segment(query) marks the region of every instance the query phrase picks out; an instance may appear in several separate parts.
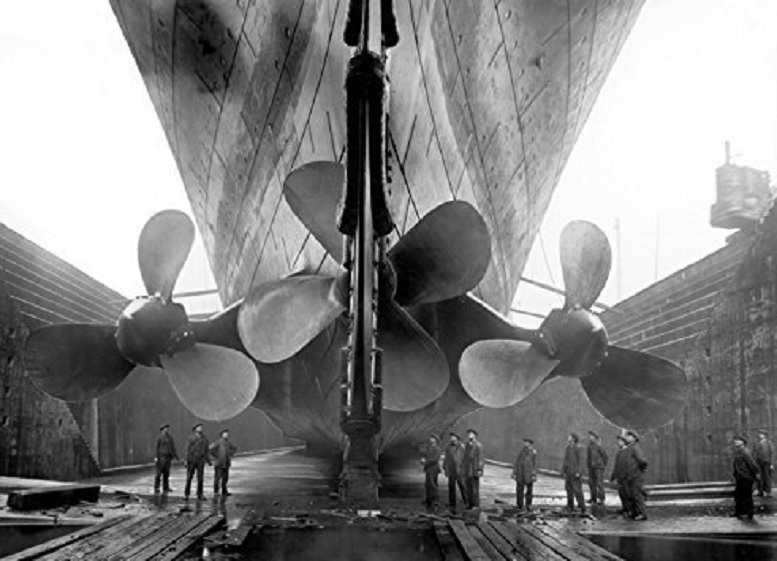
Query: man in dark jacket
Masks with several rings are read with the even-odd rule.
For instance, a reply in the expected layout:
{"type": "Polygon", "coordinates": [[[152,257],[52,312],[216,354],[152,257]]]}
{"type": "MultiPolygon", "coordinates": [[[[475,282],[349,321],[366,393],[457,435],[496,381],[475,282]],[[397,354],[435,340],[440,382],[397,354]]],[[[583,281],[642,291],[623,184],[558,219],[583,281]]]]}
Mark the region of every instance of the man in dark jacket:
{"type": "Polygon", "coordinates": [[[231,459],[238,449],[229,439],[229,431],[225,428],[221,433],[220,438],[214,442],[209,447],[209,455],[214,463],[214,495],[218,495],[221,487],[221,492],[224,497],[231,495],[227,489],[227,485],[229,478],[229,471],[231,464],[231,459]]]}
{"type": "Polygon", "coordinates": [[[608,457],[606,452],[600,443],[600,436],[594,431],[589,431],[589,442],[587,452],[587,464],[589,480],[590,496],[589,503],[596,504],[604,504],[605,498],[605,491],[603,483],[604,471],[608,462],[608,457]]]}
{"type": "Polygon", "coordinates": [[[638,444],[639,436],[635,431],[629,430],[626,434],[628,443],[624,460],[623,475],[626,488],[626,493],[630,507],[630,514],[634,520],[642,521],[647,520],[647,515],[645,502],[644,481],[644,474],[647,468],[648,464],[638,444]]]}
{"type": "Polygon", "coordinates": [[[184,493],[185,500],[189,498],[191,486],[191,481],[195,473],[197,474],[197,499],[204,499],[203,487],[204,467],[206,462],[210,464],[208,456],[209,452],[209,443],[207,438],[204,434],[202,424],[197,423],[193,428],[193,433],[187,440],[186,460],[187,464],[187,475],[184,493]]]}
{"type": "Polygon", "coordinates": [[[564,477],[567,499],[567,508],[570,513],[574,510],[574,500],[576,500],[581,513],[586,513],[585,503],[582,488],[582,465],[581,450],[578,443],[579,439],[578,434],[572,433],[568,436],[568,440],[561,471],[564,477]]]}
{"type": "Polygon", "coordinates": [[[171,464],[173,460],[178,458],[173,437],[169,433],[169,424],[164,423],[160,427],[160,433],[157,440],[156,447],[156,456],[155,460],[156,468],[156,472],[154,484],[154,492],[157,493],[160,489],[160,479],[162,483],[164,492],[172,491],[169,485],[169,479],[171,464]]]}
{"type": "Polygon", "coordinates": [[[422,461],[425,477],[425,503],[428,510],[433,511],[437,508],[439,499],[438,492],[438,478],[440,471],[440,465],[441,453],[438,437],[432,434],[426,447],[422,461]]]}
{"type": "Polygon", "coordinates": [[[448,488],[449,508],[455,512],[457,502],[456,495],[457,486],[466,507],[467,502],[466,493],[466,483],[463,476],[462,467],[464,452],[464,447],[456,433],[451,432],[449,444],[445,452],[443,463],[444,472],[448,480],[448,488]]]}
{"type": "Polygon", "coordinates": [[[758,442],[754,445],[753,456],[759,469],[760,474],[759,485],[759,495],[763,497],[770,497],[771,493],[771,475],[773,467],[773,445],[768,439],[768,432],[765,430],[758,430],[758,442]]]}
{"type": "Polygon", "coordinates": [[[621,506],[620,514],[622,514],[626,517],[631,517],[633,513],[632,507],[628,497],[626,483],[625,473],[626,455],[628,454],[627,447],[627,439],[624,433],[617,436],[618,450],[614,462],[613,470],[610,479],[612,482],[616,483],[621,506]]]}
{"type": "Polygon", "coordinates": [[[754,508],[752,496],[753,490],[753,484],[759,480],[759,470],[757,465],[746,446],[747,440],[742,436],[735,436],[734,441],[733,472],[735,483],[734,499],[735,501],[735,511],[734,516],[741,518],[753,519],[754,508]]]}
{"type": "Polygon", "coordinates": [[[533,446],[534,441],[529,438],[524,438],[524,446],[518,454],[513,470],[512,477],[516,482],[516,505],[519,510],[523,510],[525,505],[526,510],[531,511],[533,492],[533,484],[536,480],[536,451],[533,446]]]}
{"type": "Polygon", "coordinates": [[[483,473],[484,463],[484,458],[481,443],[477,440],[478,432],[472,428],[467,431],[468,441],[466,445],[462,465],[462,471],[467,483],[466,499],[468,508],[479,508],[480,504],[479,499],[479,480],[483,473]]]}

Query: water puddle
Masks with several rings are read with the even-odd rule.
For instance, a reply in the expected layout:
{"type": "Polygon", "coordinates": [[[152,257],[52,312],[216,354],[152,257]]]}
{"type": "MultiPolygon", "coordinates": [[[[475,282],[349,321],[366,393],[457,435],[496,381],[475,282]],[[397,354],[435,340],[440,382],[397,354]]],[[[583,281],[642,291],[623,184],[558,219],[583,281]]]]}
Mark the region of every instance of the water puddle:
{"type": "Polygon", "coordinates": [[[403,561],[443,560],[433,529],[384,529],[347,526],[335,526],[315,529],[293,528],[264,528],[250,536],[239,551],[225,555],[217,551],[210,552],[201,550],[188,559],[223,559],[246,560],[272,559],[278,561],[391,561],[399,559],[403,561]]]}
{"type": "Polygon", "coordinates": [[[707,561],[769,561],[777,559],[777,542],[775,534],[752,533],[743,534],[679,535],[637,535],[585,534],[591,541],[628,561],[655,561],[697,559],[707,561]]]}
{"type": "Polygon", "coordinates": [[[84,528],[84,525],[65,525],[15,524],[13,525],[0,525],[0,558],[10,555],[39,544],[65,535],[84,528]]]}

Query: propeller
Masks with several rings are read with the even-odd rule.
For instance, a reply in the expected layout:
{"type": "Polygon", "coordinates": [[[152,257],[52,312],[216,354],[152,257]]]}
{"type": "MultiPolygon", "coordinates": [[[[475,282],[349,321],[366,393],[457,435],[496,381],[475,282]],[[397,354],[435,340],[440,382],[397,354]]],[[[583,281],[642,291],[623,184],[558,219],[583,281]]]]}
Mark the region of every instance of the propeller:
{"type": "MultiPolygon", "coordinates": [[[[443,354],[436,344],[402,307],[439,301],[463,294],[477,285],[485,274],[491,256],[490,237],[484,220],[470,204],[460,201],[452,201],[435,208],[406,233],[388,253],[388,264],[380,270],[378,345],[384,348],[383,366],[384,406],[389,410],[406,411],[417,409],[435,400],[448,386],[449,370],[443,354]]],[[[319,275],[288,278],[258,286],[247,298],[240,311],[238,323],[240,337],[249,353],[260,362],[276,363],[294,356],[346,309],[345,300],[347,278],[343,273],[336,279],[319,275]]],[[[285,197],[292,210],[311,233],[336,260],[342,260],[342,236],[335,227],[344,178],[344,166],[333,162],[312,162],[299,167],[289,175],[284,186],[285,197]]]]}
{"type": "Polygon", "coordinates": [[[607,280],[611,264],[611,251],[606,236],[598,227],[586,221],[573,221],[564,228],[559,242],[566,296],[564,309],[552,310],[539,329],[533,332],[518,329],[508,338],[504,337],[504,327],[495,336],[485,329],[483,340],[474,343],[464,351],[459,366],[463,388],[474,400],[487,407],[507,407],[523,400],[546,379],[561,376],[578,378],[593,406],[612,423],[625,428],[655,428],[670,422],[685,405],[688,385],[684,371],[672,362],[643,352],[624,349],[609,344],[602,321],[588,309],[597,299],[607,280]]]}
{"type": "Polygon", "coordinates": [[[32,333],[25,343],[25,364],[32,381],[44,392],[67,401],[79,401],[98,397],[116,388],[137,365],[161,367],[167,372],[171,385],[185,406],[201,419],[224,420],[235,416],[253,401],[259,384],[257,368],[246,355],[239,342],[233,343],[216,334],[238,320],[234,308],[192,327],[183,307],[171,300],[173,288],[193,243],[194,226],[186,214],[176,210],[167,210],[156,214],[144,226],[138,242],[138,263],[148,296],[136,298],[123,310],[115,326],[103,325],[68,324],[47,326],[32,333]],[[204,337],[199,345],[195,331],[204,337]]]}

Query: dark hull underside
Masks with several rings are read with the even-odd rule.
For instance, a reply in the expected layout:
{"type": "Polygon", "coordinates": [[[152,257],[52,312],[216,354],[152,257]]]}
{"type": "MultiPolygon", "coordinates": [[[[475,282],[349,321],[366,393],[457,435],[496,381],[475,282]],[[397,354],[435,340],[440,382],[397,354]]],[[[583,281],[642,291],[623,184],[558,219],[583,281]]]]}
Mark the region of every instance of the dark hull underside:
{"type": "MultiPolygon", "coordinates": [[[[394,241],[437,205],[449,200],[467,200],[480,211],[491,233],[493,256],[486,276],[474,293],[499,311],[506,313],[561,171],[607,75],[642,6],[643,0],[504,0],[500,2],[396,0],[401,42],[390,53],[389,196],[396,229],[389,242],[394,241]]],[[[254,286],[300,269],[331,273],[337,265],[305,230],[282,197],[283,180],[295,168],[309,161],[343,159],[345,136],[343,81],[350,50],[341,42],[346,0],[223,1],[165,0],[110,1],[146,84],[175,157],[225,305],[239,300],[254,286]]],[[[289,436],[326,447],[339,447],[339,360],[345,329],[339,322],[318,337],[296,357],[277,365],[259,365],[262,381],[255,403],[289,436]]],[[[450,367],[452,382],[441,398],[422,410],[409,413],[383,413],[382,449],[413,443],[479,407],[461,389],[457,364],[464,347],[478,338],[465,320],[471,302],[464,297],[411,311],[442,346],[450,367]]]]}

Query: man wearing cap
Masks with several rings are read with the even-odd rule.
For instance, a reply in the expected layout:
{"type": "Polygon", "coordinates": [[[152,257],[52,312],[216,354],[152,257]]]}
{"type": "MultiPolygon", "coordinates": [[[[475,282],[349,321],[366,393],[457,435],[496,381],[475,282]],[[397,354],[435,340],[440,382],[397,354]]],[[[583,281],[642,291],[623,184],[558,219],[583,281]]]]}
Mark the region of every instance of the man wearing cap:
{"type": "Polygon", "coordinates": [[[759,469],[760,474],[759,489],[759,495],[763,497],[770,497],[771,493],[771,475],[773,468],[773,445],[768,439],[768,432],[762,429],[758,431],[758,442],[754,445],[753,456],[759,469]]]}
{"type": "Polygon", "coordinates": [[[746,446],[748,440],[743,436],[734,436],[733,474],[735,481],[735,489],[734,493],[735,507],[735,511],[734,516],[741,518],[753,519],[754,508],[752,496],[753,490],[753,484],[758,481],[760,476],[758,467],[746,446]]]}
{"type": "Polygon", "coordinates": [[[421,460],[425,475],[425,503],[428,510],[432,512],[436,510],[439,501],[438,490],[438,478],[440,471],[440,467],[441,451],[439,445],[439,441],[437,435],[431,435],[421,460]]]}
{"type": "Polygon", "coordinates": [[[193,426],[193,434],[189,436],[187,443],[186,459],[187,463],[187,475],[184,493],[185,499],[189,498],[191,486],[191,481],[195,473],[197,474],[197,499],[204,499],[203,485],[204,471],[204,466],[206,462],[211,464],[208,456],[209,450],[209,443],[207,438],[204,434],[202,424],[199,423],[193,426]]]}
{"type": "Polygon", "coordinates": [[[620,514],[622,514],[626,517],[631,517],[633,513],[630,501],[627,492],[625,476],[626,455],[628,454],[627,447],[627,439],[624,433],[617,435],[617,440],[618,450],[615,457],[613,469],[610,479],[612,482],[616,483],[621,506],[620,514]]]}
{"type": "Polygon", "coordinates": [[[215,461],[214,472],[214,495],[218,495],[221,487],[221,492],[224,497],[231,495],[227,489],[227,485],[229,478],[229,471],[231,464],[231,459],[238,449],[229,439],[229,433],[228,429],[223,429],[219,439],[212,443],[209,447],[209,454],[211,459],[215,461]]]}
{"type": "Polygon", "coordinates": [[[519,510],[523,510],[525,505],[526,510],[530,511],[532,506],[533,490],[533,484],[536,480],[536,451],[533,447],[534,442],[531,438],[525,437],[523,447],[517,456],[512,475],[512,477],[516,482],[516,505],[519,510]]]}
{"type": "Polygon", "coordinates": [[[567,498],[567,508],[570,513],[574,511],[574,500],[576,500],[581,513],[586,514],[585,502],[582,489],[582,481],[581,477],[582,465],[581,450],[578,443],[580,439],[576,433],[569,434],[561,471],[565,481],[565,486],[567,498]]]}
{"type": "Polygon", "coordinates": [[[155,460],[156,468],[156,472],[154,484],[154,492],[157,493],[160,489],[160,479],[162,483],[164,492],[168,492],[172,491],[169,485],[170,466],[173,460],[178,458],[173,437],[169,433],[169,424],[164,423],[160,427],[160,433],[157,440],[156,447],[156,456],[155,460]]]}
{"type": "Polygon", "coordinates": [[[647,468],[648,464],[638,444],[639,436],[635,431],[630,430],[626,432],[627,444],[623,470],[623,477],[626,488],[626,493],[630,508],[630,515],[635,520],[642,521],[647,520],[647,515],[645,502],[644,481],[644,474],[647,468]]]}
{"type": "Polygon", "coordinates": [[[590,498],[589,503],[596,504],[604,504],[605,498],[605,492],[603,482],[603,477],[604,471],[608,462],[608,457],[606,452],[600,443],[600,437],[595,431],[589,430],[589,441],[587,451],[587,465],[589,478],[590,498]]]}
{"type": "Polygon", "coordinates": [[[465,481],[462,470],[462,465],[464,453],[464,447],[460,441],[457,433],[451,432],[450,435],[449,445],[446,449],[443,462],[444,473],[448,479],[448,488],[449,508],[455,512],[457,503],[456,494],[456,488],[458,487],[463,503],[467,504],[465,481]]]}
{"type": "Polygon", "coordinates": [[[479,478],[483,475],[484,459],[481,443],[477,440],[478,432],[472,428],[467,431],[468,438],[462,463],[462,469],[466,482],[466,494],[467,508],[479,508],[480,504],[479,499],[479,478]]]}

